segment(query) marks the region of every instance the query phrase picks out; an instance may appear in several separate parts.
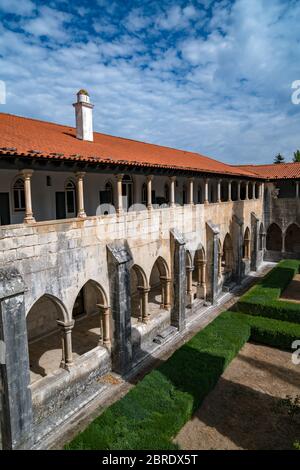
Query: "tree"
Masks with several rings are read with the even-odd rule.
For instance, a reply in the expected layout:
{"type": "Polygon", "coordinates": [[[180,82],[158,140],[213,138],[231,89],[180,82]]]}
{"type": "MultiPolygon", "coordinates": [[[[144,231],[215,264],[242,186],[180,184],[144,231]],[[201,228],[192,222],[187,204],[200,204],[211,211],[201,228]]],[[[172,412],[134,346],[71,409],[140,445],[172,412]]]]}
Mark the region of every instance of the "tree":
{"type": "Polygon", "coordinates": [[[300,150],[296,150],[296,152],[294,152],[293,162],[300,162],[300,150]]]}
{"type": "Polygon", "coordinates": [[[279,153],[275,158],[273,163],[276,164],[286,163],[285,162],[285,158],[279,153]]]}

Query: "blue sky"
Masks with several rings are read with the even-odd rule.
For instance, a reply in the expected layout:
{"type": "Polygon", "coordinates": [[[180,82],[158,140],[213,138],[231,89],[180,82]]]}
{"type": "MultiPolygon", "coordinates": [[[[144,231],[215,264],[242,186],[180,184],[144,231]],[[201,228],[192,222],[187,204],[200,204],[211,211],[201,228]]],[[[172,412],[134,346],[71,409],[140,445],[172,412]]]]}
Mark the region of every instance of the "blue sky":
{"type": "Polygon", "coordinates": [[[300,106],[291,103],[292,82],[300,79],[300,2],[296,0],[168,0],[154,1],[61,0],[45,1],[23,0],[0,0],[0,79],[6,82],[7,96],[6,104],[0,105],[0,111],[74,125],[74,111],[71,105],[79,88],[86,88],[90,93],[94,107],[94,127],[97,131],[199,152],[230,163],[261,163],[272,162],[274,155],[280,152],[290,161],[293,151],[300,147],[300,106]]]}

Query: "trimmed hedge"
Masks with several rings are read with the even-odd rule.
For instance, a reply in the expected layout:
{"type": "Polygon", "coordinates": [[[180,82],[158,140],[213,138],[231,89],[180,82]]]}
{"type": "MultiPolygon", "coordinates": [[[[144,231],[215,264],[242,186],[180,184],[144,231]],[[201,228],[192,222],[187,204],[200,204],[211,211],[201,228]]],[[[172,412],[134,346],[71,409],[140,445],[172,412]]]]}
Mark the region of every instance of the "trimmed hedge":
{"type": "Polygon", "coordinates": [[[101,416],[96,419],[65,448],[68,449],[119,449],[123,450],[132,449],[176,449],[171,440],[191,417],[198,408],[205,397],[215,386],[220,376],[231,361],[250,337],[250,327],[242,315],[225,312],[178,350],[162,365],[150,373],[130,391],[127,395],[107,409],[101,416]]]}
{"type": "Polygon", "coordinates": [[[263,317],[253,316],[242,313],[235,312],[238,318],[244,319],[251,328],[251,333],[250,340],[288,351],[292,351],[291,347],[293,340],[300,340],[300,325],[298,324],[263,317]]]}
{"type": "Polygon", "coordinates": [[[269,274],[262,279],[244,295],[238,301],[236,310],[251,315],[255,315],[285,321],[289,321],[295,323],[300,323],[300,303],[284,301],[279,299],[281,294],[291,281],[296,273],[300,271],[300,260],[284,260],[277,265],[269,274]]]}

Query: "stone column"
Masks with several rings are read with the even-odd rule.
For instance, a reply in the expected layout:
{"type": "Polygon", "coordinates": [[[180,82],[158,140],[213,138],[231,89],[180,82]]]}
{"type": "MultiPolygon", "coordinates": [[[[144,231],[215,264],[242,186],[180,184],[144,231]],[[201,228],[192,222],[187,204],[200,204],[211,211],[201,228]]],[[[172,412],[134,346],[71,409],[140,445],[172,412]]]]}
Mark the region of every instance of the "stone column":
{"type": "Polygon", "coordinates": [[[221,201],[221,181],[223,180],[219,179],[218,178],[217,185],[217,202],[220,203],[221,201]]]}
{"type": "Polygon", "coordinates": [[[170,179],[170,206],[173,207],[175,206],[175,191],[176,177],[174,176],[173,175],[170,179]]]}
{"type": "Polygon", "coordinates": [[[202,261],[201,266],[201,285],[203,298],[205,301],[206,297],[206,261],[202,261]]]}
{"type": "Polygon", "coordinates": [[[110,329],[110,309],[111,308],[102,306],[102,308],[101,306],[103,322],[102,320],[103,328],[103,346],[107,348],[109,351],[111,348],[110,329]]]}
{"type": "Polygon", "coordinates": [[[33,430],[32,401],[30,387],[30,379],[28,345],[24,297],[25,286],[22,278],[16,269],[8,268],[0,268],[0,368],[1,372],[0,377],[0,396],[2,449],[31,449],[33,430]]]}
{"type": "Polygon", "coordinates": [[[167,277],[163,276],[160,277],[162,292],[162,299],[161,308],[168,310],[171,306],[170,291],[171,279],[167,277]]]}
{"type": "Polygon", "coordinates": [[[286,233],[285,231],[283,232],[282,230],[282,246],[281,253],[284,254],[285,252],[285,237],[286,233]]]}
{"type": "Polygon", "coordinates": [[[189,203],[190,205],[194,205],[194,178],[190,178],[189,181],[189,203]]]}
{"type": "Polygon", "coordinates": [[[76,321],[72,320],[68,322],[57,320],[57,323],[61,331],[62,345],[62,354],[61,367],[67,370],[73,365],[72,344],[72,330],[76,321]]]}
{"type": "Polygon", "coordinates": [[[33,174],[33,170],[23,170],[20,175],[24,178],[24,182],[25,204],[25,212],[24,223],[31,223],[35,222],[35,219],[33,215],[32,205],[31,184],[31,178],[33,174]]]}
{"type": "Polygon", "coordinates": [[[296,181],[296,198],[299,198],[299,181],[296,181]]]}
{"type": "Polygon", "coordinates": [[[142,286],[138,287],[138,288],[140,299],[140,313],[139,320],[140,322],[147,323],[149,318],[148,309],[148,296],[150,289],[142,286]]]}
{"type": "Polygon", "coordinates": [[[122,186],[123,174],[118,174],[117,176],[116,174],[117,186],[117,205],[116,210],[117,214],[119,214],[123,213],[123,203],[122,190],[122,186]]]}
{"type": "Polygon", "coordinates": [[[232,190],[231,192],[232,186],[232,182],[230,179],[228,182],[228,201],[231,202],[232,200],[232,190]]]}
{"type": "Polygon", "coordinates": [[[209,186],[209,180],[207,177],[204,181],[204,204],[208,204],[209,202],[209,196],[208,192],[209,186]]]}
{"type": "MultiPolygon", "coordinates": [[[[186,319],[185,315],[186,305],[186,258],[185,241],[181,233],[176,229],[172,229],[170,232],[170,236],[171,254],[173,262],[173,270],[172,268],[173,276],[173,291],[174,295],[172,308],[171,311],[171,325],[175,327],[180,331],[185,328],[186,319]]],[[[168,280],[169,288],[169,297],[170,295],[170,285],[171,279],[168,280]]]]}
{"type": "Polygon", "coordinates": [[[132,264],[132,258],[125,244],[119,242],[115,242],[107,246],[108,270],[108,274],[110,286],[110,299],[111,313],[114,324],[114,336],[112,344],[112,367],[114,371],[120,374],[124,374],[131,368],[132,362],[131,322],[131,303],[130,280],[130,268],[132,264]]]}
{"type": "Polygon", "coordinates": [[[210,280],[210,284],[209,299],[213,305],[215,303],[218,297],[220,291],[218,275],[218,262],[219,234],[219,230],[217,226],[210,221],[206,221],[207,250],[208,273],[210,280]]]}
{"type": "Polygon", "coordinates": [[[148,210],[152,210],[153,206],[152,205],[152,185],[153,175],[148,175],[147,178],[147,208],[148,210]]]}
{"type": "Polygon", "coordinates": [[[241,181],[238,181],[237,188],[237,200],[240,201],[241,199],[241,181]]]}
{"type": "Polygon", "coordinates": [[[245,200],[248,200],[249,198],[249,183],[250,182],[246,181],[245,186],[245,200]]]}
{"type": "Polygon", "coordinates": [[[193,288],[192,283],[193,267],[187,267],[186,270],[187,288],[186,295],[187,293],[187,305],[192,305],[193,301],[193,288]]]}
{"type": "Polygon", "coordinates": [[[85,173],[83,172],[78,172],[77,174],[76,172],[77,192],[77,202],[78,208],[77,217],[80,218],[85,218],[86,216],[84,205],[84,199],[83,180],[85,173]]]}

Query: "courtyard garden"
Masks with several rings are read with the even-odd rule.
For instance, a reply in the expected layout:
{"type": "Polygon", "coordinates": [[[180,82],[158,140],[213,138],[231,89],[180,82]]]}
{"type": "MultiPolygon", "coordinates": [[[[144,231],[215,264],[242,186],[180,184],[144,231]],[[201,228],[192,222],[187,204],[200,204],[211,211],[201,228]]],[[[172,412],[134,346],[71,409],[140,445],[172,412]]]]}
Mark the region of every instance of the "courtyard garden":
{"type": "MultiPolygon", "coordinates": [[[[190,431],[194,437],[206,428],[202,426],[194,428],[192,423],[196,416],[208,407],[208,414],[211,418],[213,412],[206,400],[215,393],[220,395],[215,397],[220,410],[225,409],[234,391],[239,397],[238,403],[244,403],[239,394],[243,389],[247,389],[247,399],[241,412],[251,412],[251,405],[258,415],[263,409],[257,409],[257,403],[266,403],[265,407],[274,413],[274,430],[278,425],[277,418],[281,416],[283,424],[283,436],[288,436],[289,441],[282,444],[284,448],[293,446],[300,437],[299,421],[293,417],[290,426],[285,415],[278,411],[281,405],[295,409],[295,416],[300,408],[294,391],[300,388],[300,375],[297,368],[284,370],[286,361],[291,362],[292,342],[300,339],[300,303],[291,299],[281,301],[281,295],[299,272],[300,261],[288,260],[280,263],[266,276],[240,298],[232,310],[223,313],[178,350],[166,361],[147,375],[120,400],[107,409],[65,447],[69,449],[166,449],[189,448],[187,442],[192,442],[196,449],[200,440],[184,439],[190,431]],[[248,368],[255,365],[250,360],[257,355],[255,367],[266,367],[269,379],[279,375],[282,383],[289,380],[294,397],[272,397],[275,381],[262,397],[251,389],[253,382],[261,380],[262,368],[255,379],[247,380],[243,386],[232,385],[232,377],[241,372],[245,366],[251,376],[254,372],[248,368]],[[272,366],[272,357],[278,351],[278,363],[272,366]],[[240,361],[239,367],[231,368],[235,361],[240,361]],[[182,435],[185,425],[190,428],[182,435]],[[227,367],[231,374],[225,376],[227,367]],[[290,435],[284,428],[290,429],[290,435]],[[246,353],[247,360],[243,359],[246,353]]],[[[240,448],[254,448],[260,444],[254,440],[241,440],[240,448]]],[[[237,423],[233,420],[231,428],[237,429],[237,423]]],[[[266,440],[264,445],[272,447],[272,443],[266,440]]],[[[214,447],[213,440],[205,445],[214,447]]],[[[239,440],[235,435],[235,442],[239,440]]]]}

